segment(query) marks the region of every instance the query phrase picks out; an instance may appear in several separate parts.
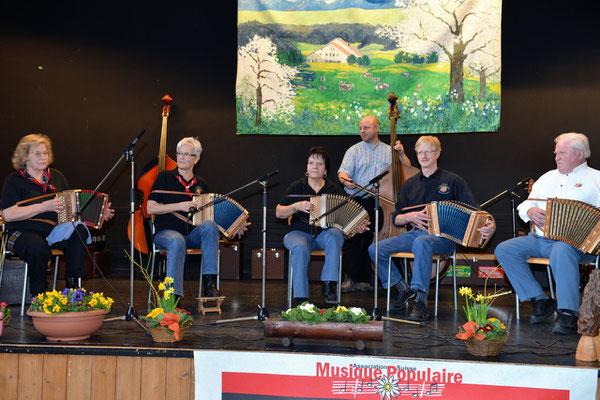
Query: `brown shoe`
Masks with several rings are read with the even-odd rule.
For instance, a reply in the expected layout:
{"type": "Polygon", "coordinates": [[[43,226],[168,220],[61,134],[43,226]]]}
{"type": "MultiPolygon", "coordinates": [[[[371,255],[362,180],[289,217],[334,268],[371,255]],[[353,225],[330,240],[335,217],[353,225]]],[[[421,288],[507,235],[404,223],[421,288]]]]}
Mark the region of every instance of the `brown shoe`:
{"type": "Polygon", "coordinates": [[[352,279],[350,277],[346,276],[341,286],[341,291],[344,293],[348,293],[356,291],[356,285],[352,279]]]}

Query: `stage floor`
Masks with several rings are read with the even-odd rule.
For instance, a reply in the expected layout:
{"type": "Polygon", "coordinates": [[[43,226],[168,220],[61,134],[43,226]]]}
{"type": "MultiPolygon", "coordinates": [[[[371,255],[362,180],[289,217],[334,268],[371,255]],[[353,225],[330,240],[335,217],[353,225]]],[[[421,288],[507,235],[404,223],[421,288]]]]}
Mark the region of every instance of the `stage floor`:
{"type": "MultiPolygon", "coordinates": [[[[29,317],[19,315],[19,305],[12,306],[12,320],[0,339],[0,352],[33,352],[79,354],[147,355],[186,352],[199,349],[214,350],[295,352],[350,355],[359,355],[425,359],[482,361],[525,364],[600,367],[600,363],[580,363],[575,361],[575,351],[580,335],[561,336],[552,334],[553,321],[531,326],[528,320],[532,308],[527,304],[521,305],[521,321],[515,321],[514,295],[507,295],[498,299],[490,313],[503,321],[510,331],[510,336],[500,355],[490,358],[468,355],[463,343],[454,337],[458,326],[464,323],[462,311],[458,312],[453,309],[452,287],[442,286],[441,291],[438,318],[432,316],[423,327],[402,323],[385,321],[384,342],[367,342],[364,350],[358,351],[350,341],[297,339],[291,347],[284,347],[281,338],[264,338],[262,322],[252,319],[245,321],[213,324],[213,321],[242,317],[257,317],[258,305],[262,303],[261,281],[221,280],[221,292],[226,298],[222,308],[224,313],[199,314],[190,294],[184,298],[183,307],[189,310],[193,304],[195,321],[181,342],[170,344],[155,344],[150,336],[134,321],[121,320],[104,323],[101,329],[88,340],[70,343],[50,342],[36,332],[29,317]]],[[[110,278],[109,283],[115,290],[100,278],[84,281],[85,288],[105,293],[116,300],[110,317],[125,316],[129,299],[129,280],[124,278],[110,278]]],[[[266,308],[272,318],[286,308],[287,284],[281,279],[266,282],[266,308]]],[[[342,295],[342,305],[364,307],[370,313],[373,308],[373,293],[350,293],[342,295]]],[[[137,279],[134,283],[134,305],[140,315],[146,314],[147,284],[137,279]]],[[[324,308],[319,282],[312,285],[313,303],[324,308]]],[[[385,315],[385,291],[380,290],[378,303],[381,315],[385,315]]],[[[197,293],[198,282],[186,281],[186,294],[197,293]]],[[[390,317],[405,318],[407,311],[394,314],[390,317]]],[[[430,303],[432,310],[434,292],[432,287],[430,303]]],[[[462,303],[459,296],[459,310],[462,303]]]]}

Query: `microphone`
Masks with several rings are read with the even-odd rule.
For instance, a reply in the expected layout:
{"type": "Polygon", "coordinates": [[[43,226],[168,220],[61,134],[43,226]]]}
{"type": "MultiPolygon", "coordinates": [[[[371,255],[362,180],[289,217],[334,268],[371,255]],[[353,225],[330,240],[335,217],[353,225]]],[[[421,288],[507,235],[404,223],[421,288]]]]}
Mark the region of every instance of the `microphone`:
{"type": "Polygon", "coordinates": [[[527,185],[531,179],[530,177],[526,177],[517,183],[512,187],[510,191],[514,191],[522,187],[527,185]]]}
{"type": "Polygon", "coordinates": [[[190,207],[188,211],[187,219],[191,219],[198,210],[196,207],[190,207]]]}
{"type": "Polygon", "coordinates": [[[273,171],[262,176],[257,179],[257,181],[265,181],[275,174],[279,173],[279,172],[278,168],[277,170],[273,171]]]}
{"type": "Polygon", "coordinates": [[[386,175],[389,173],[389,170],[386,170],[384,171],[369,181],[369,184],[373,184],[379,181],[386,175]]]}

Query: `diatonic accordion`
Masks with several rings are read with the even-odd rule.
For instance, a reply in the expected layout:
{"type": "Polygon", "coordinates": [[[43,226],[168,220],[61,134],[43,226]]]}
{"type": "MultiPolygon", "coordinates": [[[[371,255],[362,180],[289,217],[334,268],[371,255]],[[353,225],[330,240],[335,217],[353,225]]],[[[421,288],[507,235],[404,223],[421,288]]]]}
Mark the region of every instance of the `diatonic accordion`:
{"type": "Polygon", "coordinates": [[[581,201],[575,200],[556,198],[547,199],[544,229],[543,237],[548,239],[566,242],[581,251],[587,253],[595,255],[600,254],[600,209],[590,204],[581,201]]]}
{"type": "Polygon", "coordinates": [[[237,202],[229,197],[214,193],[204,193],[206,194],[194,195],[192,199],[198,209],[207,204],[213,202],[214,203],[198,211],[193,215],[192,224],[196,226],[200,225],[204,222],[209,220],[215,222],[225,237],[229,238],[233,237],[246,222],[249,217],[249,213],[237,202]]]}
{"type": "MultiPolygon", "coordinates": [[[[93,191],[81,189],[69,190],[56,193],[56,198],[62,199],[64,203],[64,209],[58,213],[58,223],[71,222],[76,214],[81,211],[82,207],[92,195],[93,191]]],[[[86,226],[98,229],[102,227],[107,209],[108,195],[103,193],[96,193],[94,197],[82,212],[77,221],[83,222],[86,226]]]]}
{"type": "Polygon", "coordinates": [[[318,226],[324,229],[332,227],[340,229],[346,237],[352,237],[358,230],[361,225],[369,220],[369,216],[366,210],[362,206],[352,199],[348,200],[345,196],[333,194],[322,194],[324,195],[313,196],[309,199],[314,208],[310,213],[310,224],[318,226]],[[346,201],[347,202],[334,211],[324,217],[318,218],[323,214],[346,201]]]}
{"type": "Polygon", "coordinates": [[[426,205],[426,212],[430,219],[428,232],[437,236],[446,238],[458,244],[468,247],[482,247],[488,242],[482,238],[482,234],[477,229],[485,226],[488,218],[494,218],[488,213],[468,204],[456,201],[435,201],[426,205]]]}

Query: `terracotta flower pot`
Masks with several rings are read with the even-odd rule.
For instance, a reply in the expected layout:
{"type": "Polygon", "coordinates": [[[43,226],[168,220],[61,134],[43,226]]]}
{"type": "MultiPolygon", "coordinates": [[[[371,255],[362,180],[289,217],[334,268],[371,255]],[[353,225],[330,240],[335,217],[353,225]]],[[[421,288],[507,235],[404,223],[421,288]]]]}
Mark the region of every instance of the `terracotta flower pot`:
{"type": "Polygon", "coordinates": [[[33,324],[37,331],[51,341],[73,341],[87,339],[103,325],[104,317],[109,311],[103,310],[96,310],[80,312],[68,312],[59,314],[49,315],[43,312],[27,310],[27,315],[32,316],[33,324]]]}

